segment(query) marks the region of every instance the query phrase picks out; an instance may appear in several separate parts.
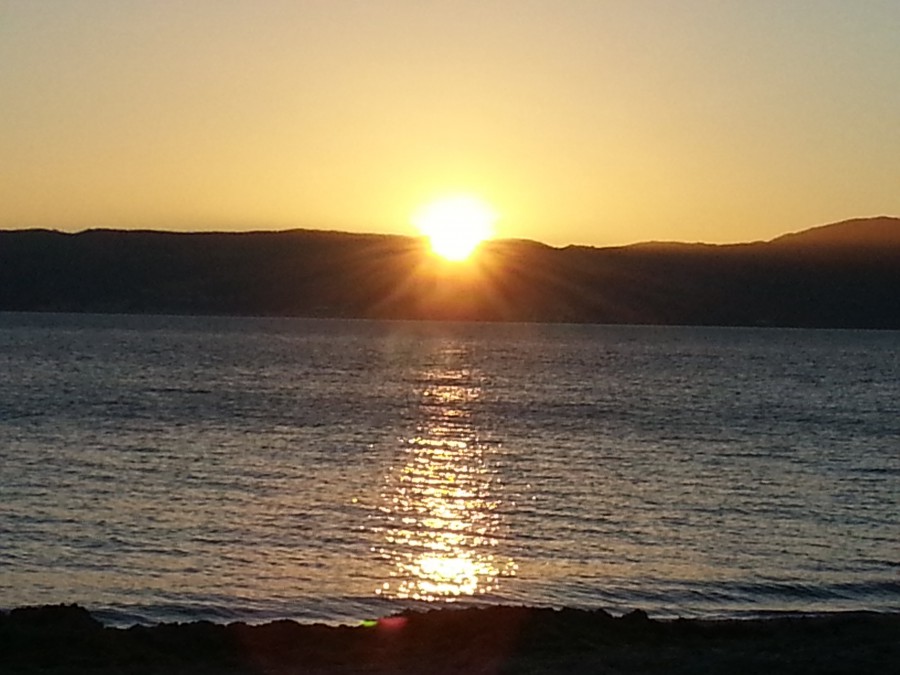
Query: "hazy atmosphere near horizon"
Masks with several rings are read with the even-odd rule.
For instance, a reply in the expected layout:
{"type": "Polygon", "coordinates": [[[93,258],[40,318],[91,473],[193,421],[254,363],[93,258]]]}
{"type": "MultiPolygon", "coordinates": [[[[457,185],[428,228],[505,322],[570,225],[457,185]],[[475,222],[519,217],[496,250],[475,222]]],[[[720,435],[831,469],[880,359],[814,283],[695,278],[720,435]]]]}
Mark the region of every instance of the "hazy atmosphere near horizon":
{"type": "Polygon", "coordinates": [[[758,240],[848,218],[900,213],[900,4],[892,0],[620,1],[342,1],[326,0],[242,2],[0,0],[0,229],[43,227],[72,231],[93,227],[211,230],[310,228],[411,235],[411,215],[423,205],[448,195],[474,195],[497,211],[496,236],[601,246],[652,240],[724,242],[758,240]]]}

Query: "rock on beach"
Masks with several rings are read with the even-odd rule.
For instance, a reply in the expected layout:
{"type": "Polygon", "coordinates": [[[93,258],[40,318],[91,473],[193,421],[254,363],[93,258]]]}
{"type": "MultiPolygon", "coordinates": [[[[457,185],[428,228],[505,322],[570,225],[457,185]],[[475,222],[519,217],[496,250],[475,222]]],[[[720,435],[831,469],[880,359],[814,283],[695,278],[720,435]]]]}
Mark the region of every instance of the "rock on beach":
{"type": "Polygon", "coordinates": [[[237,623],[221,625],[203,621],[122,628],[104,627],[83,608],[73,605],[19,608],[0,615],[0,673],[103,675],[111,673],[253,675],[321,674],[484,674],[523,675],[600,673],[623,674],[753,673],[778,674],[900,673],[900,614],[850,613],[737,620],[654,620],[638,610],[617,618],[603,611],[514,607],[446,609],[396,615],[352,627],[277,621],[260,625],[237,623]]]}

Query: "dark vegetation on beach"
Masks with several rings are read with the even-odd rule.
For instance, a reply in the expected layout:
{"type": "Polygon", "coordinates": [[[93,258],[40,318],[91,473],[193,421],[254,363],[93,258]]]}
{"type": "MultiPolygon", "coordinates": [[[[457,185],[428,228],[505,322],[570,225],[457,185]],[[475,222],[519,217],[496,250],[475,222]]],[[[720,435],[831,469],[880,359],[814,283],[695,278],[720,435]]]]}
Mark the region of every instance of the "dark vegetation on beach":
{"type": "Polygon", "coordinates": [[[896,673],[900,660],[900,615],[851,613],[812,617],[786,616],[774,619],[701,621],[697,620],[654,621],[638,610],[617,619],[604,612],[503,607],[435,611],[391,618],[370,627],[331,627],[282,621],[256,626],[237,623],[224,626],[205,622],[119,629],[104,627],[77,605],[18,609],[0,616],[0,673],[55,673],[103,675],[107,673],[257,675],[291,673],[503,674],[586,673],[653,674],[724,673],[805,674],[896,673]]]}
{"type": "Polygon", "coordinates": [[[317,317],[762,326],[900,329],[900,219],[885,217],[847,221],[763,242],[735,245],[713,245],[653,243],[611,248],[568,247],[554,248],[530,241],[502,240],[486,243],[469,264],[442,263],[428,254],[423,240],[408,237],[297,230],[284,232],[208,233],[96,230],[71,235],[47,230],[0,231],[0,310],[121,313],[256,315],[317,317]]]}

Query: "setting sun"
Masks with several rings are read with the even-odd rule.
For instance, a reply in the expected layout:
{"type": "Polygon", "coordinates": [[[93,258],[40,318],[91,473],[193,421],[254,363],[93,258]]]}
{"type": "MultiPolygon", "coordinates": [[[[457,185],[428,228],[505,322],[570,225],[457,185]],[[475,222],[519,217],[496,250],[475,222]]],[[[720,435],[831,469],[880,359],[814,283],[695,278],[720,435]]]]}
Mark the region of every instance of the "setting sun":
{"type": "Polygon", "coordinates": [[[438,200],[424,207],[414,215],[413,222],[425,236],[429,238],[432,250],[438,255],[448,260],[459,261],[468,258],[481,242],[491,237],[493,233],[493,225],[497,218],[495,212],[485,203],[473,197],[460,196],[438,200]]]}

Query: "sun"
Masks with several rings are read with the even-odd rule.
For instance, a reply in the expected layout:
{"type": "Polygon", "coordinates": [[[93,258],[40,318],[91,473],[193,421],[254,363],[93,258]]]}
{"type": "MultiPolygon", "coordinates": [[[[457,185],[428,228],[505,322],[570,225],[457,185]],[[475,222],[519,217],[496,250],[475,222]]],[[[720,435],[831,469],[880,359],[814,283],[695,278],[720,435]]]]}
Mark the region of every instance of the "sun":
{"type": "Polygon", "coordinates": [[[429,238],[432,250],[438,255],[450,261],[462,261],[469,257],[481,242],[491,237],[497,216],[491,207],[479,199],[467,196],[457,196],[437,200],[425,206],[415,213],[412,220],[422,233],[429,238]]]}

